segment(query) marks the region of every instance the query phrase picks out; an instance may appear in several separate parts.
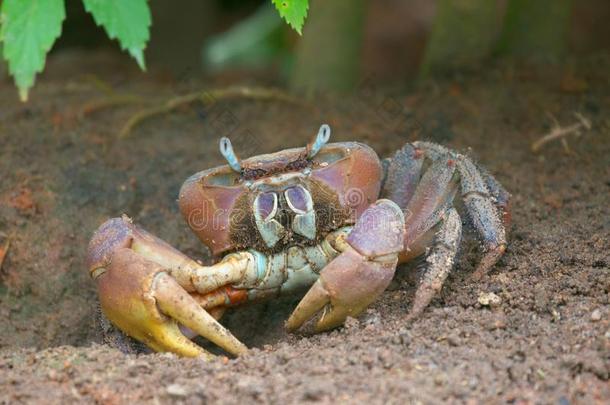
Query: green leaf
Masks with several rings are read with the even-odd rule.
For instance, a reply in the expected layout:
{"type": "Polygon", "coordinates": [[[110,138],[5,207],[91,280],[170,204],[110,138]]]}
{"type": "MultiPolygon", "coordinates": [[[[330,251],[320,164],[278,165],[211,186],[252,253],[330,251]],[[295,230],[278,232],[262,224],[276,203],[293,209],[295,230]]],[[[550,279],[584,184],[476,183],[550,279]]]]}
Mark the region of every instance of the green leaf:
{"type": "Polygon", "coordinates": [[[0,12],[0,39],[3,43],[3,54],[8,63],[9,71],[13,77],[19,90],[21,101],[27,101],[28,91],[34,83],[35,75],[43,70],[47,53],[61,33],[62,22],[65,18],[65,8],[63,0],[3,0],[0,12]]]}
{"type": "Polygon", "coordinates": [[[143,52],[150,37],[151,14],[146,0],[83,0],[84,5],[86,10],[93,15],[95,21],[99,26],[103,26],[108,35],[112,39],[118,39],[122,49],[128,51],[131,56],[135,58],[138,64],[142,70],[146,70],[143,52]]]}
{"type": "Polygon", "coordinates": [[[302,29],[308,10],[308,0],[272,0],[281,17],[285,19],[290,26],[302,36],[302,29]]]}

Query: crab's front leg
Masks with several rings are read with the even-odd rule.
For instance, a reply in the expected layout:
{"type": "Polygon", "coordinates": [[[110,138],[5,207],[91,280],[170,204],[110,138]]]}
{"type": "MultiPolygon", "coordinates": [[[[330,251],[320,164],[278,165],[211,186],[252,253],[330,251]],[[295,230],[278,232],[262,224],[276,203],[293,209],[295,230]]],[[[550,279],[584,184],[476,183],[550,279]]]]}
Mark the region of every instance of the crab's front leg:
{"type": "MultiPolygon", "coordinates": [[[[202,266],[154,236],[132,224],[127,217],[110,219],[96,231],[88,247],[88,264],[92,276],[96,281],[100,303],[105,316],[122,331],[156,351],[169,351],[186,356],[212,356],[184,336],[179,326],[184,326],[218,345],[230,353],[238,356],[248,349],[202,308],[202,302],[209,298],[206,294],[231,281],[244,278],[252,270],[253,262],[248,253],[233,255],[227,260],[210,267],[202,266]]],[[[240,300],[239,293],[232,295],[226,290],[227,300],[240,300]]]]}
{"type": "Polygon", "coordinates": [[[288,330],[296,330],[309,320],[321,314],[314,327],[316,332],[326,330],[341,325],[348,316],[357,316],[364,310],[386,289],[393,277],[398,261],[398,253],[403,250],[405,221],[401,209],[393,201],[382,199],[366,209],[357,221],[353,229],[346,238],[342,247],[343,252],[333,260],[321,271],[320,276],[301,301],[288,320],[286,326],[288,330]]]}

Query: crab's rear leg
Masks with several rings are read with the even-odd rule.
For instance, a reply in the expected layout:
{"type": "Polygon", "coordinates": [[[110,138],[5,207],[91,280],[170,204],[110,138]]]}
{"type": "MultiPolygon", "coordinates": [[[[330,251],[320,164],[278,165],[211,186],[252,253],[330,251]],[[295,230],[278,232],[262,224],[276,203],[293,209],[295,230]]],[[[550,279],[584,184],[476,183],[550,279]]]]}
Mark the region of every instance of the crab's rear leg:
{"type": "Polygon", "coordinates": [[[405,209],[406,217],[405,226],[404,251],[401,256],[405,259],[418,256],[428,251],[426,259],[427,265],[415,295],[415,300],[407,319],[413,319],[420,315],[429,304],[432,299],[441,289],[446,278],[453,267],[461,236],[461,220],[457,212],[452,205],[457,190],[458,178],[456,171],[456,161],[448,155],[440,157],[431,164],[420,178],[414,192],[405,209]]]}
{"type": "Polygon", "coordinates": [[[477,165],[477,168],[481,174],[496,206],[502,215],[502,223],[507,231],[512,221],[511,195],[485,168],[477,165]]]}
{"type": "MultiPolygon", "coordinates": [[[[499,208],[496,201],[489,191],[482,175],[473,163],[467,157],[461,157],[458,166],[461,178],[461,195],[472,223],[482,239],[485,252],[472,276],[477,279],[483,277],[497,262],[506,250],[506,231],[499,208]]],[[[503,218],[510,219],[510,213],[503,218]]],[[[508,211],[508,199],[505,205],[508,211]]]]}
{"type": "Polygon", "coordinates": [[[424,156],[421,150],[408,143],[399,150],[390,158],[384,160],[385,174],[381,194],[382,198],[390,199],[402,208],[406,207],[412,198],[419,182],[421,175],[424,156]]]}
{"type": "Polygon", "coordinates": [[[456,210],[451,207],[445,214],[442,220],[431,250],[426,258],[427,267],[420,281],[420,285],[417,290],[412,308],[408,316],[409,320],[413,319],[420,315],[429,304],[434,297],[441,289],[445,280],[453,267],[461,238],[461,220],[456,210]]]}
{"type": "Polygon", "coordinates": [[[454,162],[447,158],[433,160],[439,160],[436,165],[429,166],[424,170],[424,160],[425,155],[422,149],[408,142],[390,158],[384,159],[384,179],[381,194],[382,198],[390,199],[399,205],[407,217],[407,224],[405,238],[405,248],[399,255],[399,263],[405,263],[423,254],[434,241],[437,228],[430,228],[440,217],[452,200],[456,190],[455,167],[454,162]],[[416,229],[416,222],[420,222],[421,227],[416,229]],[[423,219],[429,219],[425,223],[421,223],[423,219]],[[409,206],[418,191],[414,202],[409,206]],[[422,172],[427,173],[422,178],[422,172]]]}
{"type": "Polygon", "coordinates": [[[461,196],[472,224],[482,240],[485,252],[473,274],[474,278],[482,278],[506,251],[506,232],[505,227],[510,221],[509,195],[491,175],[481,172],[469,158],[463,155],[452,152],[442,146],[426,142],[415,142],[416,146],[420,148],[432,159],[441,159],[445,156],[452,156],[456,161],[460,179],[461,196]]]}
{"type": "Polygon", "coordinates": [[[245,256],[207,268],[199,264],[154,236],[132,224],[128,217],[110,219],[96,231],[88,247],[88,262],[91,275],[96,281],[102,311],[111,322],[128,335],[144,343],[155,351],[170,351],[186,356],[210,355],[188,339],[180,331],[180,324],[220,346],[231,353],[237,355],[245,352],[247,348],[203,309],[194,297],[211,290],[225,279],[236,277],[235,273],[243,274],[249,269],[250,259],[245,256]]]}

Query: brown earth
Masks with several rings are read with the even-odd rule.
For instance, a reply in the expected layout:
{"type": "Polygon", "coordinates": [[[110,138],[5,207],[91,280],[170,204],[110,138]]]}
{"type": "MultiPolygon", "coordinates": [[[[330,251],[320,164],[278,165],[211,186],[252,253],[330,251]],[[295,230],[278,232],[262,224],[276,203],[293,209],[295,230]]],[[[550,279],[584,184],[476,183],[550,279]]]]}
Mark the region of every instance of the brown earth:
{"type": "Polygon", "coordinates": [[[606,403],[610,402],[610,115],[610,57],[600,55],[572,63],[569,70],[548,66],[533,68],[506,64],[408,88],[379,89],[365,82],[355,98],[319,97],[313,109],[287,103],[244,100],[219,102],[209,109],[194,105],[143,123],[125,140],[115,138],[120,127],[139,107],[122,105],[81,116],[88,104],[103,97],[104,83],[123,93],[160,97],[208,87],[211,83],[188,80],[168,81],[162,76],[133,74],[118,66],[113,73],[98,72],[95,79],[82,73],[96,70],[101,63],[73,64],[78,58],[54,61],[31,95],[30,104],[20,104],[9,81],[0,82],[0,226],[0,243],[10,239],[0,278],[0,403],[31,402],[67,403],[80,401],[113,404],[131,401],[244,403],[253,400],[268,402],[414,402],[606,403]],[[107,218],[126,213],[137,222],[193,257],[208,261],[210,257],[183,223],[175,201],[181,182],[193,172],[222,163],[217,148],[218,137],[231,132],[235,148],[243,156],[305,144],[323,121],[332,125],[334,140],[356,140],[368,143],[383,157],[413,138],[433,140],[467,152],[492,171],[513,195],[513,222],[507,254],[489,275],[478,283],[468,278],[478,258],[476,243],[465,244],[462,256],[441,293],[419,321],[407,326],[404,321],[416,287],[407,267],[366,314],[333,332],[312,336],[289,335],[282,326],[299,296],[262,304],[231,313],[222,321],[253,350],[239,360],[222,357],[210,363],[163,354],[130,356],[100,344],[94,325],[96,293],[84,265],[84,251],[92,231],[107,218]],[[580,137],[568,136],[569,154],[558,141],[547,144],[538,155],[530,152],[530,144],[552,128],[551,114],[565,127],[577,122],[575,111],[589,119],[594,127],[580,137]],[[495,293],[502,301],[491,308],[478,303],[481,293],[495,293]]]}

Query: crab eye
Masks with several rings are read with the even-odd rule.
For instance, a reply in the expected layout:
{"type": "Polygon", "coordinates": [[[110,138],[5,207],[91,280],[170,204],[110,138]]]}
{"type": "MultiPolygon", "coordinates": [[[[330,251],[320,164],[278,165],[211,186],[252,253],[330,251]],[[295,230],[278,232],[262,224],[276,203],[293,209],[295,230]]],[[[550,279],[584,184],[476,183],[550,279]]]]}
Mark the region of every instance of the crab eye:
{"type": "Polygon", "coordinates": [[[272,192],[267,192],[259,195],[256,199],[254,203],[255,208],[258,214],[264,221],[268,221],[276,215],[278,206],[278,198],[276,194],[272,192]]]}
{"type": "Polygon", "coordinates": [[[311,196],[307,190],[300,186],[296,186],[290,188],[286,190],[284,194],[287,202],[292,211],[297,212],[295,213],[303,214],[313,209],[313,202],[311,196]]]}
{"type": "Polygon", "coordinates": [[[291,227],[293,232],[312,240],[316,238],[316,215],[313,209],[313,201],[311,195],[308,190],[301,186],[298,185],[285,190],[284,195],[289,208],[295,213],[291,227]]]}
{"type": "Polygon", "coordinates": [[[274,218],[278,211],[278,195],[272,192],[267,192],[258,195],[254,202],[254,217],[256,225],[260,235],[264,242],[268,247],[273,247],[286,233],[285,228],[274,218]]]}

